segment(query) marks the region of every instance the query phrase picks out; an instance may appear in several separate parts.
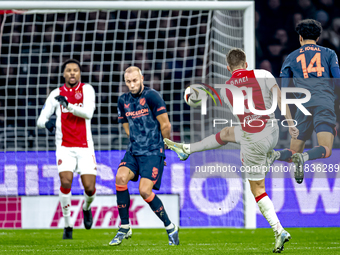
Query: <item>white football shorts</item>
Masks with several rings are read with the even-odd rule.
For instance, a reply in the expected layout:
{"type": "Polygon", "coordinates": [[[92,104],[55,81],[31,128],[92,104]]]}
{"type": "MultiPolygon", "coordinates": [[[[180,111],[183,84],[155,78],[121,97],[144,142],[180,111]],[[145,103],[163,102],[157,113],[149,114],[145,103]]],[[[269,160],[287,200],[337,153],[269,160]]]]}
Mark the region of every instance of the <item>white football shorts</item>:
{"type": "Polygon", "coordinates": [[[279,131],[278,127],[268,128],[264,129],[259,135],[253,134],[247,136],[248,133],[243,131],[241,127],[237,126],[234,130],[236,142],[241,145],[240,154],[240,158],[242,162],[241,170],[245,175],[246,178],[252,181],[258,181],[264,179],[269,168],[267,165],[267,153],[273,150],[273,149],[277,144],[279,136],[279,131]],[[261,139],[257,138],[261,137],[261,139]]]}
{"type": "Polygon", "coordinates": [[[97,175],[97,169],[95,156],[94,149],[92,148],[67,147],[61,146],[57,146],[56,155],[58,170],[58,172],[70,171],[78,173],[80,175],[89,174],[93,175],[97,175]]]}

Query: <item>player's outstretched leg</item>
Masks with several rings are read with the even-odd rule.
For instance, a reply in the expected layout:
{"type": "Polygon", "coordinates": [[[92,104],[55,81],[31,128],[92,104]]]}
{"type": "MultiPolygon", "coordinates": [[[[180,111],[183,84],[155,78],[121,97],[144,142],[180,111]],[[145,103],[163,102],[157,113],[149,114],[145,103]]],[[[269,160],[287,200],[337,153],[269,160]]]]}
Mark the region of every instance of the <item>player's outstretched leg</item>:
{"type": "Polygon", "coordinates": [[[277,151],[273,151],[275,150],[270,151],[267,155],[267,163],[270,165],[272,165],[274,162],[276,160],[288,162],[292,162],[292,155],[295,154],[295,151],[288,149],[283,149],[285,150],[277,151]]]}
{"type": "Polygon", "coordinates": [[[295,165],[295,167],[294,176],[297,183],[300,184],[303,182],[304,176],[304,168],[303,170],[304,162],[305,162],[303,157],[301,153],[297,153],[292,156],[292,160],[295,165]]]}
{"type": "Polygon", "coordinates": [[[184,143],[176,143],[166,138],[165,137],[164,142],[168,147],[171,150],[176,152],[180,160],[182,161],[186,160],[189,156],[190,153],[187,153],[185,152],[184,143]]]}
{"type": "Polygon", "coordinates": [[[93,193],[88,192],[90,191],[85,191],[84,196],[83,212],[84,220],[84,225],[86,229],[91,229],[93,223],[93,219],[91,207],[91,204],[95,198],[96,194],[96,190],[95,188],[93,193]]]}
{"type": "Polygon", "coordinates": [[[330,157],[331,153],[330,149],[326,146],[317,146],[312,149],[304,153],[297,153],[292,156],[292,159],[296,167],[295,178],[297,183],[299,183],[299,184],[303,182],[304,174],[303,166],[306,161],[309,160],[313,160],[321,158],[325,158],[330,157]]]}
{"type": "Polygon", "coordinates": [[[144,200],[148,203],[151,208],[159,218],[163,222],[168,235],[169,241],[169,245],[179,245],[179,236],[178,234],[179,230],[178,226],[177,226],[170,221],[164,207],[162,202],[155,193],[152,192],[152,194],[144,200]]]}
{"type": "Polygon", "coordinates": [[[296,153],[292,150],[288,149],[284,149],[286,150],[276,151],[273,150],[268,153],[267,154],[267,163],[270,167],[274,162],[276,160],[288,162],[292,162],[296,165],[295,166],[294,176],[297,183],[300,184],[303,182],[304,176],[303,166],[304,162],[303,158],[301,153],[296,153]]]}
{"type": "Polygon", "coordinates": [[[129,224],[129,213],[130,201],[130,197],[127,185],[120,185],[116,184],[117,203],[118,207],[119,215],[121,219],[121,225],[116,235],[111,241],[109,245],[115,246],[120,244],[124,238],[127,239],[131,237],[132,235],[132,230],[129,224]]]}
{"type": "Polygon", "coordinates": [[[216,149],[228,143],[228,141],[233,142],[235,142],[234,133],[234,127],[228,127],[223,129],[221,129],[223,130],[215,135],[212,135],[205,138],[201,141],[196,143],[188,144],[180,143],[176,143],[170,140],[165,138],[164,141],[167,146],[172,150],[176,152],[180,160],[186,160],[189,156],[191,154],[195,152],[197,152],[216,149]],[[224,140],[221,139],[223,138],[224,140]]]}
{"type": "Polygon", "coordinates": [[[69,189],[63,188],[61,185],[59,193],[59,198],[62,209],[64,221],[65,222],[64,227],[63,239],[72,239],[73,226],[72,225],[70,219],[71,214],[70,210],[71,200],[71,189],[69,189]]]}

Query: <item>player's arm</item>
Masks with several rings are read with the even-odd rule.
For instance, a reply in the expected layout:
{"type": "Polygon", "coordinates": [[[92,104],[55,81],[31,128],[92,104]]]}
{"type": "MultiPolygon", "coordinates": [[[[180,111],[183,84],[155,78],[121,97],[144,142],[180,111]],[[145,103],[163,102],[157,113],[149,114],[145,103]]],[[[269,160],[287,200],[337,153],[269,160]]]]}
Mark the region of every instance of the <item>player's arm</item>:
{"type": "Polygon", "coordinates": [[[338,88],[340,88],[340,71],[338,62],[338,58],[335,52],[333,50],[330,60],[330,70],[333,78],[335,78],[334,85],[338,88]]]}
{"type": "Polygon", "coordinates": [[[158,121],[160,124],[160,128],[163,138],[167,138],[170,139],[171,130],[171,126],[168,115],[167,113],[162,113],[164,114],[161,114],[156,117],[158,121]]]}
{"type": "Polygon", "coordinates": [[[92,119],[95,108],[95,92],[92,86],[88,84],[87,84],[83,86],[83,106],[80,106],[72,104],[68,102],[67,101],[65,97],[61,98],[62,96],[57,97],[56,99],[71,113],[76,116],[86,119],[92,119]]]}
{"type": "Polygon", "coordinates": [[[333,67],[332,66],[331,71],[333,78],[340,78],[340,71],[339,67],[333,67]]]}
{"type": "Polygon", "coordinates": [[[170,138],[171,129],[171,125],[169,119],[166,109],[166,105],[164,101],[158,92],[157,92],[153,90],[148,93],[147,98],[148,104],[152,112],[157,119],[160,124],[160,128],[163,138],[170,138]]]}
{"type": "MultiPolygon", "coordinates": [[[[277,85],[273,86],[271,90],[273,94],[273,91],[274,87],[277,91],[277,103],[280,110],[281,111],[282,111],[281,106],[281,91],[278,85],[276,84],[277,85]]],[[[293,126],[294,124],[293,119],[292,121],[292,117],[288,104],[286,106],[286,113],[285,117],[289,125],[289,126],[293,126]]]]}
{"type": "MultiPolygon", "coordinates": [[[[286,113],[285,117],[289,126],[289,133],[291,134],[292,138],[296,139],[297,138],[299,134],[299,130],[294,126],[294,122],[292,118],[292,117],[288,104],[286,106],[286,113]]],[[[278,85],[276,83],[272,88],[271,90],[273,94],[273,89],[276,89],[277,91],[277,103],[280,110],[282,113],[281,104],[281,91],[278,85]]]]}
{"type": "Polygon", "coordinates": [[[122,123],[124,129],[128,137],[130,136],[129,124],[125,114],[124,104],[124,100],[122,96],[121,95],[118,99],[118,105],[117,109],[118,115],[118,123],[122,123]]]}
{"type": "Polygon", "coordinates": [[[130,133],[129,135],[130,131],[129,133],[130,130],[129,129],[129,124],[128,123],[124,123],[122,124],[125,131],[128,137],[129,137],[130,133]]]}
{"type": "Polygon", "coordinates": [[[293,74],[290,67],[290,56],[288,56],[285,60],[283,64],[280,72],[281,84],[281,88],[286,87],[288,87],[292,80],[293,74]]]}
{"type": "Polygon", "coordinates": [[[335,91],[336,94],[338,94],[338,98],[340,96],[338,90],[339,92],[340,86],[340,71],[339,67],[332,67],[331,70],[332,77],[335,79],[333,79],[333,83],[334,85],[336,90],[335,91]]]}
{"type": "Polygon", "coordinates": [[[58,104],[54,98],[59,94],[59,89],[56,89],[52,91],[46,100],[43,108],[41,112],[37,121],[37,126],[40,128],[46,128],[51,132],[52,132],[55,126],[55,120],[49,120],[52,115],[55,111],[55,110],[58,105],[58,104]]]}

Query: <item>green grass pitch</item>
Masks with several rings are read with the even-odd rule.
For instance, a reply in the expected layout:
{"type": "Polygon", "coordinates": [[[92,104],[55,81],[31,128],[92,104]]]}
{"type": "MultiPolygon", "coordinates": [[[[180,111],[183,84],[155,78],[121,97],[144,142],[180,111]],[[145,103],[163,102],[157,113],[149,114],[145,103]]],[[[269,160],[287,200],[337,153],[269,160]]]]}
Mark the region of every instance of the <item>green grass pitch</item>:
{"type": "MultiPolygon", "coordinates": [[[[117,229],[94,229],[90,230],[80,229],[73,230],[73,240],[62,240],[62,230],[0,230],[0,254],[88,254],[148,254],[234,254],[271,254],[274,246],[274,236],[271,229],[258,229],[254,230],[236,229],[210,228],[182,228],[180,231],[180,245],[175,247],[167,245],[168,241],[166,233],[164,229],[133,229],[132,239],[124,240],[120,246],[109,246],[108,244],[115,234],[117,229]]],[[[288,230],[293,238],[285,245],[284,254],[340,254],[340,228],[292,228],[288,230]]]]}

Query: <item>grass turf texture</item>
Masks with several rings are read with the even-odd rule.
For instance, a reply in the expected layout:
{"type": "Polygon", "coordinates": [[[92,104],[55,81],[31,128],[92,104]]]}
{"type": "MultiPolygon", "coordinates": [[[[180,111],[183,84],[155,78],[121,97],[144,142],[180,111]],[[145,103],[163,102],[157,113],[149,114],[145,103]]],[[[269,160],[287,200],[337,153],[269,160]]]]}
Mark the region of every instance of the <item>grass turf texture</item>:
{"type": "MultiPolygon", "coordinates": [[[[131,239],[125,240],[118,246],[109,246],[108,244],[116,233],[116,229],[94,229],[90,230],[76,229],[73,232],[73,240],[62,240],[63,230],[0,230],[0,254],[70,254],[74,255],[79,254],[103,254],[128,252],[127,254],[178,254],[271,254],[274,246],[274,236],[271,229],[258,229],[254,230],[236,229],[229,229],[197,228],[193,229],[183,228],[180,231],[180,245],[175,247],[168,245],[168,238],[164,229],[133,229],[133,234],[131,239]]],[[[340,228],[293,228],[288,230],[293,238],[289,242],[285,244],[284,254],[340,254],[340,243],[339,238],[340,232],[340,228]]]]}

